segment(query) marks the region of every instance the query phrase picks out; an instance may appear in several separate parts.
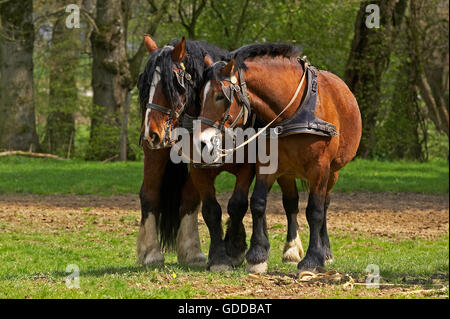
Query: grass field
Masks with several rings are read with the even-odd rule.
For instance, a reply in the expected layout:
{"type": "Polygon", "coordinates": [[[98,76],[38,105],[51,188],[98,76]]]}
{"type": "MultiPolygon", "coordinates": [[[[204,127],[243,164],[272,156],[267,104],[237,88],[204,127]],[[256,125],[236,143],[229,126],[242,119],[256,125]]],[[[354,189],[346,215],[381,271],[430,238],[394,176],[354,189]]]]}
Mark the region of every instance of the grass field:
{"type": "MultiPolygon", "coordinates": [[[[335,189],[345,199],[331,207],[330,237],[335,261],[329,268],[350,275],[358,285],[349,290],[341,284],[327,284],[305,285],[296,280],[296,265],[282,264],[281,257],[286,232],[283,212],[268,214],[269,236],[271,247],[268,274],[255,279],[246,273],[243,266],[232,272],[212,273],[201,267],[190,268],[178,264],[174,252],[166,254],[165,266],[143,268],[137,265],[135,248],[140,216],[137,195],[142,179],[142,162],[110,163],[14,158],[0,158],[0,298],[448,298],[449,266],[448,205],[449,173],[447,160],[438,160],[427,163],[356,160],[343,169],[335,189]],[[369,289],[364,286],[366,269],[371,263],[379,266],[382,289],[369,289]],[[76,264],[80,271],[80,289],[70,289],[66,287],[67,265],[76,264]],[[385,209],[384,194],[391,194],[390,208],[385,209]],[[117,198],[126,203],[133,202],[124,207],[114,205],[117,198]],[[407,225],[401,223],[414,223],[414,231],[404,230],[407,225]],[[353,207],[352,200],[364,206],[353,207]],[[375,198],[369,194],[379,193],[375,198]],[[367,194],[360,198],[354,195],[367,194]],[[416,193],[411,196],[404,192],[416,193]]],[[[215,182],[225,201],[234,181],[232,176],[224,174],[215,182]]],[[[308,230],[303,207],[299,216],[301,237],[305,250],[308,243],[308,230]]],[[[209,237],[205,224],[201,220],[200,231],[203,253],[208,251],[209,237]]],[[[251,217],[247,213],[246,224],[248,239],[251,231],[251,217]]],[[[275,195],[278,207],[282,207],[280,194],[275,195]]]]}
{"type": "MultiPolygon", "coordinates": [[[[60,206],[45,209],[29,207],[34,201],[27,201],[26,208],[8,214],[8,218],[0,220],[0,298],[231,298],[407,298],[448,297],[449,235],[440,235],[432,239],[376,236],[360,231],[349,231],[332,230],[330,237],[336,261],[329,267],[350,275],[357,283],[364,283],[368,264],[375,264],[380,268],[381,283],[388,286],[383,289],[368,289],[361,284],[350,290],[344,289],[342,284],[332,284],[320,286],[303,286],[295,280],[296,265],[281,263],[281,256],[285,238],[284,216],[269,215],[268,219],[271,248],[268,273],[259,280],[249,277],[242,266],[234,271],[225,273],[213,273],[206,271],[204,267],[187,267],[177,264],[175,253],[166,254],[165,266],[142,268],[136,264],[135,246],[138,228],[139,214],[137,210],[119,210],[89,207],[64,208],[60,206]],[[66,288],[67,265],[76,264],[80,272],[79,290],[66,288]],[[428,290],[429,293],[407,294],[403,292],[428,290]]],[[[207,229],[202,221],[200,228],[203,252],[207,251],[209,244],[207,229]]],[[[303,220],[299,232],[305,248],[308,242],[308,228],[303,220]]],[[[250,225],[250,217],[246,216],[246,228],[250,225]]]]}
{"type": "MultiPolygon", "coordinates": [[[[61,194],[93,194],[105,196],[115,194],[137,194],[143,178],[143,162],[120,162],[110,163],[88,162],[72,160],[64,161],[41,159],[33,159],[22,157],[14,157],[12,158],[0,158],[0,193],[61,194]]],[[[340,176],[334,190],[345,192],[356,191],[387,192],[411,192],[433,194],[444,194],[449,192],[449,167],[446,160],[435,160],[427,163],[407,162],[403,161],[395,162],[384,162],[372,160],[363,160],[359,159],[351,162],[340,171],[340,176]]],[[[234,183],[234,176],[223,172],[216,181],[216,189],[221,192],[233,189],[234,183]]],[[[274,185],[274,191],[280,190],[278,185],[274,185]]]]}

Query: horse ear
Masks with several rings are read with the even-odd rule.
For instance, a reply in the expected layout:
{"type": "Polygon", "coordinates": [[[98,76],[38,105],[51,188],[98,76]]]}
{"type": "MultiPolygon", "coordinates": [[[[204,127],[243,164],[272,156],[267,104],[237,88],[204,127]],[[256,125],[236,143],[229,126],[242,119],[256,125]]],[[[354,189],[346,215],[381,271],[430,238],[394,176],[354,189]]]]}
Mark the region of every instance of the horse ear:
{"type": "Polygon", "coordinates": [[[186,54],[186,41],[184,35],[181,40],[175,47],[173,50],[172,55],[172,60],[175,62],[180,62],[185,58],[186,54]]]}
{"type": "Polygon", "coordinates": [[[228,77],[232,75],[233,74],[235,61],[233,58],[228,64],[221,69],[220,73],[223,75],[228,77]]]}
{"type": "Polygon", "coordinates": [[[204,63],[206,67],[210,67],[213,63],[213,62],[210,56],[209,55],[205,55],[204,59],[204,63]]]}
{"type": "Polygon", "coordinates": [[[150,53],[157,49],[158,49],[158,47],[157,45],[151,37],[147,34],[145,34],[144,37],[144,43],[147,50],[150,53]]]}

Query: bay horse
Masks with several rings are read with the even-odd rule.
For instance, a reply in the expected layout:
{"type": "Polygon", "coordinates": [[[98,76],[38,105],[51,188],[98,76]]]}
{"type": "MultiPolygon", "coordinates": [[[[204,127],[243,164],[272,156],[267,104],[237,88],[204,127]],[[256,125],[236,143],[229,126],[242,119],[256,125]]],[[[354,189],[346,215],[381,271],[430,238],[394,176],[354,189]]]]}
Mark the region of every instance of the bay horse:
{"type": "MultiPolygon", "coordinates": [[[[326,217],[332,189],[338,178],[338,171],[348,163],[355,156],[361,137],[361,116],[356,99],[345,83],[337,76],[332,73],[315,69],[299,57],[300,49],[288,44],[267,44],[246,45],[234,52],[231,61],[225,64],[212,64],[205,58],[207,69],[201,94],[203,99],[200,116],[208,121],[202,128],[201,134],[210,139],[212,128],[208,123],[221,123],[226,115],[236,116],[244,106],[238,99],[223,99],[224,93],[229,92],[233,93],[237,84],[244,80],[248,89],[251,109],[266,125],[261,131],[272,129],[279,135],[278,144],[278,152],[278,167],[274,173],[261,173],[265,164],[256,161],[256,180],[250,203],[253,225],[253,230],[250,248],[246,255],[248,269],[253,272],[264,272],[267,268],[267,261],[270,247],[267,232],[265,218],[267,195],[276,180],[283,181],[280,188],[289,195],[282,199],[285,206],[294,205],[297,195],[295,178],[299,178],[308,184],[309,192],[306,215],[310,231],[309,246],[306,255],[298,264],[298,271],[313,270],[319,266],[323,267],[326,260],[332,260],[332,254],[327,230],[326,217]],[[307,122],[288,125],[290,120],[302,112],[306,115],[307,122]],[[317,100],[313,105],[308,102],[314,94],[317,100]],[[282,135],[283,130],[291,130],[292,134],[282,135]],[[288,123],[283,127],[280,123],[288,123]]],[[[216,130],[216,134],[224,134],[216,130]]]]}
{"type": "MultiPolygon", "coordinates": [[[[201,42],[188,42],[187,47],[187,56],[182,67],[180,63],[179,55],[182,48],[186,51],[184,40],[180,41],[173,41],[163,48],[159,49],[151,37],[144,35],[144,41],[145,47],[150,54],[144,71],[139,76],[138,83],[139,97],[141,109],[141,139],[144,155],[144,177],[139,194],[141,206],[141,218],[137,244],[138,263],[145,265],[155,265],[164,263],[164,257],[161,251],[176,248],[178,262],[189,266],[202,265],[206,264],[206,258],[201,250],[197,219],[200,197],[190,178],[187,165],[183,163],[175,164],[169,160],[169,149],[162,146],[165,140],[158,141],[157,130],[152,126],[149,134],[148,118],[151,110],[148,105],[150,101],[156,109],[161,104],[160,110],[165,111],[164,106],[173,105],[178,108],[185,102],[181,99],[188,101],[187,107],[194,103],[196,97],[193,85],[199,85],[198,74],[202,74],[204,68],[203,59],[205,52],[218,59],[225,59],[228,53],[201,42]],[[157,78],[157,85],[152,85],[157,78]]],[[[153,111],[150,117],[157,117],[160,112],[153,111]]]]}
{"type": "MultiPolygon", "coordinates": [[[[174,47],[167,47],[159,49],[152,39],[147,37],[147,48],[152,56],[156,55],[160,57],[161,63],[166,65],[166,71],[159,70],[161,76],[154,78],[157,62],[151,67],[147,66],[146,84],[140,85],[140,94],[143,123],[141,133],[145,142],[144,149],[146,153],[156,150],[165,152],[168,158],[168,148],[174,143],[170,139],[171,130],[177,126],[192,127],[192,120],[199,116],[200,108],[199,92],[203,84],[204,58],[214,61],[225,60],[228,53],[220,50],[203,42],[187,41],[183,39],[174,47]],[[189,74],[190,81],[182,82],[176,74],[181,70],[185,75],[189,74]],[[196,50],[200,44],[202,50],[196,50]]],[[[239,265],[244,261],[247,246],[245,230],[242,220],[248,208],[248,199],[249,189],[254,177],[254,164],[244,163],[240,164],[228,164],[218,167],[201,168],[191,165],[186,183],[182,189],[178,189],[181,195],[180,212],[182,220],[186,214],[191,215],[202,200],[202,214],[211,235],[211,242],[209,252],[208,268],[213,271],[226,270],[239,265]],[[217,200],[214,185],[216,177],[223,171],[229,172],[237,177],[233,193],[228,203],[227,210],[230,217],[226,233],[224,239],[221,222],[222,210],[217,200]]],[[[284,251],[283,260],[287,262],[298,262],[303,254],[301,242],[297,233],[297,226],[296,219],[289,218],[289,227],[294,230],[295,236],[290,236],[284,251]]],[[[192,230],[193,224],[189,225],[181,223],[178,234],[192,234],[199,235],[192,230]]],[[[172,228],[177,229],[176,223],[172,222],[172,228]]],[[[153,176],[148,175],[148,181],[153,180],[153,176]]],[[[294,212],[292,207],[289,216],[294,212]]],[[[177,239],[178,244],[182,239],[177,239]]],[[[182,163],[175,165],[187,165],[182,163]]],[[[172,189],[172,193],[178,190],[172,189]]]]}

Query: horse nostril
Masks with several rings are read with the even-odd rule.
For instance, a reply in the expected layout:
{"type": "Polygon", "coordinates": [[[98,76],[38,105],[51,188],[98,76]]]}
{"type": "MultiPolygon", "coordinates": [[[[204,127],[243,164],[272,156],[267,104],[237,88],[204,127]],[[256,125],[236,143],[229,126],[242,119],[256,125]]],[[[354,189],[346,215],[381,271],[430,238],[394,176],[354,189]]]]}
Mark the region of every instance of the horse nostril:
{"type": "Polygon", "coordinates": [[[160,140],[160,138],[158,134],[156,133],[151,133],[150,136],[151,142],[152,140],[153,145],[155,145],[159,144],[160,140]]]}

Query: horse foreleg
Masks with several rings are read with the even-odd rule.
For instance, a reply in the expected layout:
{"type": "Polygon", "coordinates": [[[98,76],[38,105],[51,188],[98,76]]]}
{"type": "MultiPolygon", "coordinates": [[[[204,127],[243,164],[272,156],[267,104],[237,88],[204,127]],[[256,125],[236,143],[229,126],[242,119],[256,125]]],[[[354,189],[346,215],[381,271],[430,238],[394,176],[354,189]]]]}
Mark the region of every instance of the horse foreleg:
{"type": "Polygon", "coordinates": [[[144,146],[145,159],[144,157],[144,179],[139,194],[141,206],[141,220],[137,243],[137,253],[138,257],[137,262],[143,265],[160,264],[164,264],[164,257],[161,252],[161,248],[158,239],[158,224],[159,212],[158,210],[160,194],[160,187],[164,172],[164,169],[168,159],[168,151],[151,151],[144,146]]]}
{"type": "Polygon", "coordinates": [[[183,188],[181,204],[180,210],[181,220],[177,235],[176,246],[178,261],[179,263],[190,266],[204,266],[206,263],[206,256],[202,253],[198,229],[198,214],[200,203],[200,197],[198,192],[194,186],[191,176],[183,188]]]}
{"type": "Polygon", "coordinates": [[[268,238],[266,218],[265,214],[267,201],[267,194],[275,180],[272,176],[268,175],[258,176],[258,174],[250,202],[250,206],[252,215],[252,229],[253,231],[250,243],[250,248],[246,255],[247,262],[246,269],[247,271],[255,273],[263,273],[267,271],[267,262],[269,255],[270,244],[268,238]]]}
{"type": "Polygon", "coordinates": [[[225,243],[223,239],[222,218],[222,211],[220,205],[217,200],[215,194],[214,182],[217,172],[213,170],[191,168],[191,174],[195,186],[199,192],[202,203],[202,215],[210,234],[210,244],[208,256],[208,269],[212,271],[219,271],[230,270],[232,266],[230,257],[226,253],[225,243]]]}
{"type": "Polygon", "coordinates": [[[304,252],[300,238],[298,234],[298,227],[297,216],[299,211],[298,206],[299,197],[296,182],[294,177],[282,176],[277,180],[282,192],[282,199],[283,205],[286,215],[288,227],[286,241],[284,248],[282,261],[288,263],[298,263],[304,256],[304,252]]]}
{"type": "Polygon", "coordinates": [[[164,264],[164,257],[161,253],[160,245],[158,240],[157,221],[157,214],[155,202],[148,198],[143,185],[140,192],[141,208],[141,221],[137,243],[137,247],[138,263],[145,266],[155,264],[164,264]]]}
{"type": "Polygon", "coordinates": [[[240,266],[243,262],[245,258],[245,252],[247,248],[245,226],[244,228],[243,220],[248,208],[248,194],[250,186],[254,177],[254,166],[246,165],[236,173],[236,182],[233,194],[228,203],[227,210],[230,217],[230,222],[227,229],[225,237],[226,252],[230,256],[234,267],[240,266]]]}

